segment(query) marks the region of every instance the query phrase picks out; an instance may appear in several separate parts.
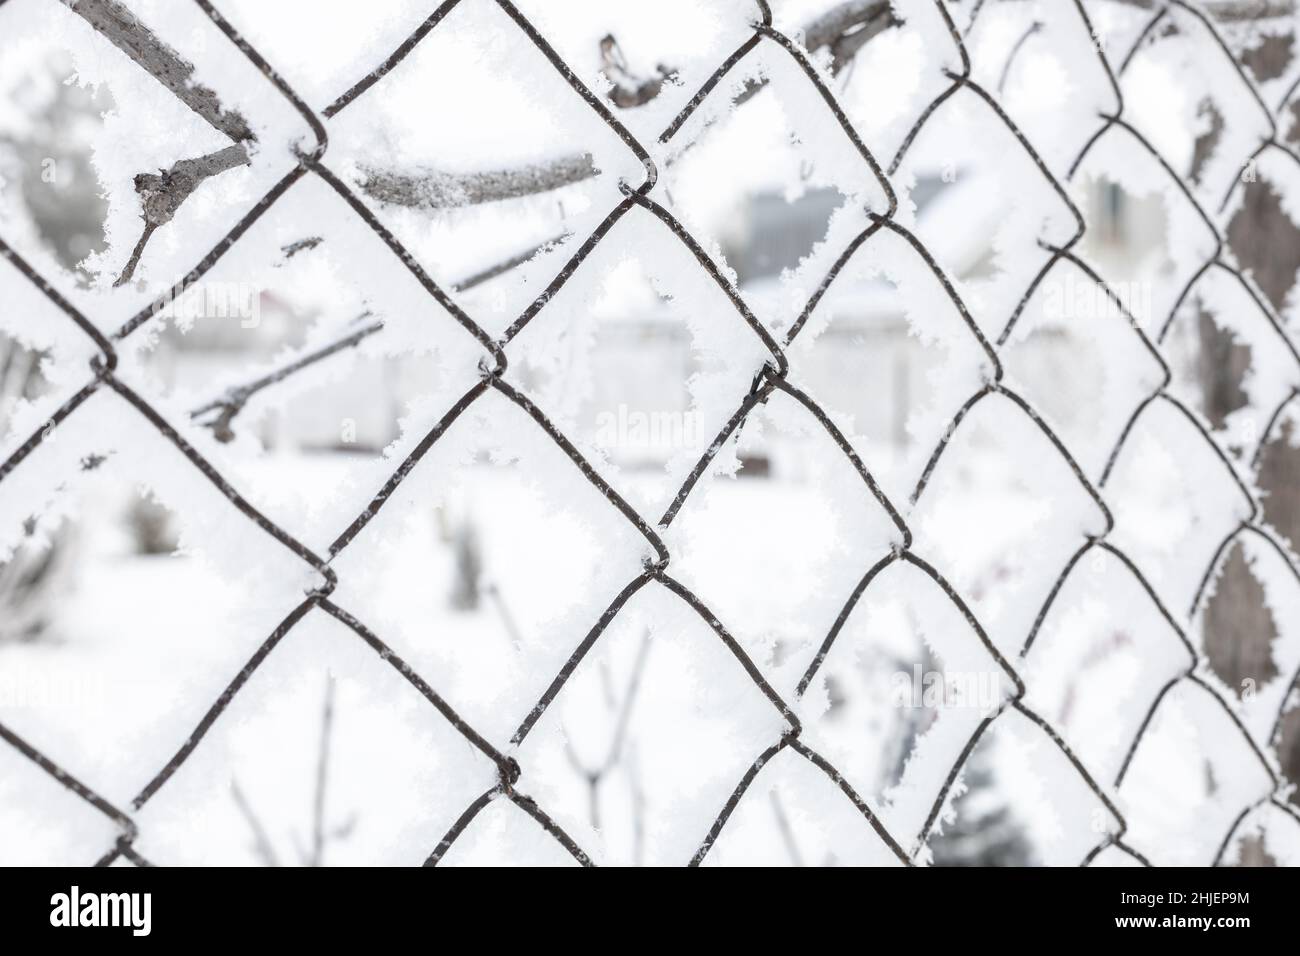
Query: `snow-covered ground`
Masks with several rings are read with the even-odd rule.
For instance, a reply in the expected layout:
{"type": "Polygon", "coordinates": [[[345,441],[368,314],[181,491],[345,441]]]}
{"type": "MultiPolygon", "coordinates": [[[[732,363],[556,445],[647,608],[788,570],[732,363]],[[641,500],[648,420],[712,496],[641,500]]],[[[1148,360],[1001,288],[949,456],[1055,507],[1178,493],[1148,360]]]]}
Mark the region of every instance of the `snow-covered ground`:
{"type": "MultiPolygon", "coordinates": [[[[522,763],[521,787],[599,862],[687,862],[750,764],[781,737],[785,722],[702,618],[663,586],[648,584],[625,606],[518,748],[509,738],[618,591],[638,574],[648,548],[613,509],[577,505],[589,490],[575,470],[549,487],[525,468],[477,462],[441,475],[422,466],[363,539],[334,561],[342,583],[331,599],[365,625],[487,739],[522,763]],[[478,567],[478,607],[454,607],[468,546],[478,567]]],[[[161,863],[299,863],[311,858],[324,708],[330,698],[323,862],[420,863],[469,803],[495,783],[496,771],[394,668],[342,622],[314,609],[268,654],[181,767],[137,816],[140,853],[161,863]]],[[[142,555],[124,519],[138,492],[107,477],[89,485],[75,513],[70,588],[40,640],[0,645],[0,720],[117,806],[125,807],[171,757],[312,582],[309,574],[265,574],[266,538],[234,532],[244,519],[227,508],[232,553],[221,555],[200,539],[177,554],[142,555]]],[[[914,566],[888,566],[859,601],[797,710],[806,727],[802,740],[831,762],[906,845],[976,724],[1011,693],[1010,683],[957,610],[914,566]],[[934,697],[932,674],[946,674],[950,693],[934,697]]],[[[713,478],[690,499],[669,532],[672,576],[694,590],[787,701],[858,581],[889,549],[863,485],[857,503],[825,496],[826,479],[808,453],[801,478],[713,478]]],[[[1070,579],[1022,669],[1037,707],[1099,778],[1113,776],[1148,703],[1186,656],[1133,578],[1115,561],[1098,560],[1070,579]]],[[[1062,555],[1081,541],[1029,505],[1024,484],[985,449],[975,470],[929,490],[916,510],[918,553],[946,569],[998,646],[1012,657],[1027,633],[1009,607],[1043,596],[1060,566],[1010,560],[1027,542],[1059,536],[1062,555]],[[981,524],[960,539],[981,544],[972,555],[926,546],[926,529],[977,516],[981,524]]],[[[762,771],[708,858],[711,862],[887,862],[893,858],[844,795],[815,766],[788,750],[762,771]]],[[[1230,815],[1257,773],[1231,745],[1211,755],[1219,783],[1197,800],[1200,743],[1226,739],[1222,728],[1202,737],[1182,714],[1209,714],[1191,694],[1167,704],[1127,779],[1129,825],[1158,845],[1181,846],[1188,862],[1214,851],[1207,811],[1230,815]]],[[[1039,860],[1069,862],[1096,844],[1098,804],[1063,758],[1033,724],[1008,711],[987,740],[1000,781],[982,800],[1008,799],[1039,860]]],[[[84,862],[109,848],[113,827],[81,801],[27,799],[49,778],[21,760],[5,778],[2,844],[7,862],[84,862]]],[[[517,808],[500,801],[471,827],[446,862],[562,860],[568,855],[517,808]]],[[[347,457],[321,454],[268,465],[286,490],[309,472],[317,487],[348,479],[347,457]]],[[[617,483],[632,497],[653,497],[654,477],[632,472],[617,483]]],[[[1279,699],[1261,688],[1260,716],[1279,699]]],[[[170,518],[186,539],[185,511],[170,518]]]]}

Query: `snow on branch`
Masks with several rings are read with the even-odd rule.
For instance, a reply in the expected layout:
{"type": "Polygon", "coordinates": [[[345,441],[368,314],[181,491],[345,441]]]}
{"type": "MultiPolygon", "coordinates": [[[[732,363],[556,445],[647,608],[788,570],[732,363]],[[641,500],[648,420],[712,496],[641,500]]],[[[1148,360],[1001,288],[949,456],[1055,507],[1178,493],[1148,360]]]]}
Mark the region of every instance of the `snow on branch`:
{"type": "Polygon", "coordinates": [[[464,207],[494,201],[517,198],[555,190],[595,176],[597,171],[589,154],[576,154],[537,164],[508,169],[460,173],[451,173],[430,169],[403,171],[365,166],[358,186],[369,196],[381,202],[428,210],[464,207]]]}
{"type": "Polygon", "coordinates": [[[831,72],[835,74],[845,67],[865,44],[886,30],[899,25],[901,21],[897,19],[888,0],[853,0],[833,8],[807,25],[804,30],[804,43],[809,52],[815,52],[827,47],[832,52],[831,72]]]}
{"type": "MultiPolygon", "coordinates": [[[[233,421],[256,394],[335,355],[348,351],[384,328],[384,323],[378,319],[359,328],[355,327],[371,315],[367,312],[355,318],[351,324],[354,328],[339,338],[322,347],[307,352],[245,384],[229,388],[219,397],[191,411],[190,416],[193,420],[208,419],[201,423],[211,428],[217,440],[226,444],[234,439],[233,421]]],[[[539,253],[568,238],[569,234],[565,233],[529,248],[462,279],[451,286],[453,292],[466,292],[522,265],[539,253]]],[[[319,244],[320,239],[312,237],[292,244],[284,250],[287,258],[319,244]]]]}
{"type": "MultiPolygon", "coordinates": [[[[193,82],[194,66],[154,34],[117,0],[62,0],[79,16],[209,123],[235,141],[233,146],[204,157],[180,160],[169,169],[137,175],[134,186],[141,197],[144,230],[116,284],[129,281],[153,232],[172,219],[185,200],[207,179],[249,161],[244,144],[254,141],[248,122],[237,112],[225,108],[213,90],[193,82]]],[[[593,177],[598,172],[588,154],[574,154],[522,167],[460,174],[428,169],[403,170],[368,167],[361,169],[360,189],[379,202],[426,210],[455,208],[549,192],[593,177]]],[[[804,28],[805,44],[810,51],[832,50],[831,71],[838,72],[872,38],[897,23],[887,0],[851,0],[823,14],[804,28]]],[[[634,108],[655,98],[674,71],[660,64],[654,76],[638,76],[629,70],[614,36],[608,35],[601,40],[602,64],[613,85],[609,98],[620,108],[634,108]]],[[[741,95],[746,99],[762,86],[760,81],[741,95]]]]}
{"type": "Polygon", "coordinates": [[[612,85],[607,97],[619,108],[632,108],[645,104],[658,96],[664,82],[675,75],[675,70],[658,63],[654,75],[639,75],[631,70],[619,44],[613,35],[607,35],[600,40],[602,71],[612,85]]]}
{"type": "MultiPolygon", "coordinates": [[[[524,167],[458,175],[436,170],[404,171],[367,167],[362,170],[361,190],[377,201],[426,210],[452,208],[516,198],[555,190],[594,177],[598,172],[589,155],[579,153],[524,167]]],[[[804,29],[805,44],[810,53],[829,48],[832,54],[831,71],[837,74],[867,42],[885,30],[899,24],[888,0],[849,0],[810,22],[804,29]]],[[[607,35],[599,41],[602,71],[612,85],[607,97],[619,108],[630,109],[647,104],[659,95],[665,82],[675,75],[674,69],[658,63],[653,74],[638,74],[631,69],[615,36],[607,35]]],[[[737,104],[746,101],[768,82],[764,78],[749,84],[736,98],[737,104]]]]}
{"type": "Polygon", "coordinates": [[[235,142],[231,146],[202,157],[179,160],[168,169],[137,174],[133,183],[141,201],[144,229],[115,285],[123,285],[131,279],[148,242],[157,228],[169,222],[186,199],[208,178],[250,162],[245,145],[254,141],[255,137],[243,116],[222,106],[216,92],[195,82],[193,65],[160,39],[117,0],[63,0],[66,6],[157,80],[183,103],[217,130],[235,142]]]}
{"type": "Polygon", "coordinates": [[[225,109],[214,91],[193,81],[194,66],[160,39],[124,6],[116,0],[61,0],[64,4],[163,85],[187,106],[216,129],[237,142],[252,142],[255,138],[247,122],[239,113],[225,109]]]}

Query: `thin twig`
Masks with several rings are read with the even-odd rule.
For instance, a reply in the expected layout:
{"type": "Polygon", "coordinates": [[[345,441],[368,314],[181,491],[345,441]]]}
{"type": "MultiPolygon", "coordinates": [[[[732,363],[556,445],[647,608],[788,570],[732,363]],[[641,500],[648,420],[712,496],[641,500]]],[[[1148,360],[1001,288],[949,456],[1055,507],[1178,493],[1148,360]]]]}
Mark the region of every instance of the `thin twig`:
{"type": "Polygon", "coordinates": [[[651,641],[651,630],[646,628],[639,647],[631,676],[621,702],[613,735],[604,758],[597,768],[588,768],[579,758],[568,734],[564,734],[565,754],[571,765],[587,782],[589,790],[589,811],[591,823],[594,829],[600,830],[600,821],[598,796],[601,782],[618,764],[624,751],[632,710],[640,688],[651,641]]]}
{"type": "Polygon", "coordinates": [[[327,682],[322,718],[313,809],[312,849],[308,865],[318,867],[323,865],[325,838],[324,816],[325,817],[330,745],[333,727],[333,703],[335,688],[335,677],[330,673],[327,682]]]}
{"type": "MultiPolygon", "coordinates": [[[[383,321],[377,321],[350,332],[339,339],[304,355],[247,383],[230,388],[221,396],[191,411],[191,420],[213,412],[217,413],[206,425],[212,429],[217,440],[226,443],[234,440],[233,421],[244,409],[250,399],[261,391],[325,359],[354,347],[384,328],[383,321]]],[[[538,253],[564,240],[570,234],[564,233],[465,278],[451,287],[454,292],[468,291],[528,262],[538,253]]],[[[286,257],[316,245],[320,239],[299,241],[286,248],[286,257]]],[[[357,317],[354,322],[359,322],[371,313],[367,312],[357,317]]]]}
{"type": "Polygon", "coordinates": [[[806,865],[789,821],[788,817],[776,791],[772,790],[770,794],[771,803],[777,822],[778,830],[788,853],[794,866],[802,868],[806,865]]]}
{"type": "Polygon", "coordinates": [[[281,866],[279,859],[259,818],[253,809],[236,781],[232,779],[231,785],[232,795],[238,809],[248,824],[254,838],[254,851],[263,864],[270,867],[277,867],[281,866]]]}
{"type": "MultiPolygon", "coordinates": [[[[212,401],[192,411],[189,416],[193,419],[214,411],[219,413],[207,425],[212,428],[216,439],[224,443],[232,441],[234,437],[232,422],[255,394],[330,356],[351,348],[383,328],[383,322],[376,321],[341,338],[321,348],[307,354],[246,384],[229,389],[221,398],[212,401]]],[[[363,313],[355,322],[364,318],[370,313],[363,313]]]]}
{"type": "Polygon", "coordinates": [[[517,650],[521,650],[524,644],[521,632],[514,617],[504,599],[499,587],[494,583],[490,583],[484,589],[485,594],[491,599],[502,621],[503,626],[512,644],[517,650]]]}

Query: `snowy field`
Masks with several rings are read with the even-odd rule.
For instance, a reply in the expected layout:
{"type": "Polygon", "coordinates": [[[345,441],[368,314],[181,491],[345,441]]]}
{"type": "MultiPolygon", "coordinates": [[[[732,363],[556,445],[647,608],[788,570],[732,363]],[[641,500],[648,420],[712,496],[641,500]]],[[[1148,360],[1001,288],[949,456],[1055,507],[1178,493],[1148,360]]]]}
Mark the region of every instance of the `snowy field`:
{"type": "MultiPolygon", "coordinates": [[[[354,631],[314,610],[272,652],[185,763],[140,815],[140,852],[159,863],[421,863],[466,806],[495,782],[495,769],[354,631]],[[314,849],[317,793],[323,793],[323,849],[314,849]]],[[[42,640],[4,645],[1,720],[117,805],[127,805],[181,747],[206,710],[302,596],[310,577],[289,567],[273,579],[262,562],[276,549],[236,516],[228,519],[229,552],[203,546],[142,556],[125,520],[139,493],[107,479],[89,484],[79,506],[66,595],[42,640]]],[[[614,595],[637,574],[647,549],[613,517],[566,504],[576,485],[560,471],[550,488],[507,467],[478,464],[461,467],[446,494],[427,465],[387,508],[376,545],[336,567],[344,583],[332,599],[362,622],[481,733],[509,752],[511,735],[614,595]],[[477,607],[455,609],[469,527],[475,542],[477,607]]],[[[783,721],[712,630],[677,596],[652,583],[633,597],[517,751],[528,793],[603,863],[685,863],[753,760],[781,737],[783,721]]],[[[1010,694],[1009,683],[958,614],[914,568],[893,564],[865,594],[798,708],[807,742],[834,763],[899,833],[918,828],[949,767],[978,722],[1010,694]]],[[[888,546],[861,515],[830,505],[815,483],[738,477],[711,483],[674,525],[674,574],[701,597],[788,700],[849,593],[888,546]]],[[[1098,560],[1061,596],[1024,669],[1038,703],[1099,775],[1119,766],[1146,701],[1182,666],[1181,649],[1140,589],[1112,562],[1098,560]]],[[[709,862],[885,864],[892,859],[837,790],[807,762],[785,752],[746,795],[709,862]]],[[[983,519],[979,554],[943,554],[996,642],[1008,650],[1025,637],[1009,607],[1021,591],[1043,595],[1052,575],[1002,559],[1053,533],[1068,551],[1076,541],[1029,506],[1024,484],[992,468],[961,477],[919,523],[922,535],[946,521],[983,519]]],[[[1041,862],[1066,862],[1088,851],[1099,806],[1081,785],[1067,808],[1054,781],[1074,773],[1032,727],[1011,715],[985,745],[999,785],[979,791],[982,802],[1012,807],[1013,828],[1041,862]]],[[[1216,717],[1193,694],[1163,713],[1129,775],[1138,796],[1128,816],[1196,861],[1216,848],[1197,844],[1207,813],[1230,814],[1237,794],[1218,785],[1205,792],[1200,750],[1216,738],[1197,734],[1195,716],[1216,717]]],[[[11,862],[83,862],[114,839],[107,821],[53,784],[45,801],[19,800],[44,774],[7,756],[3,846],[11,862]]],[[[530,860],[562,862],[568,855],[516,808],[504,803],[480,817],[445,862],[517,862],[527,845],[530,860]]],[[[265,468],[267,504],[290,508],[302,483],[347,483],[349,461],[339,456],[312,456],[265,468]]],[[[1224,778],[1250,793],[1252,767],[1228,763],[1224,778]]],[[[632,474],[629,493],[653,496],[654,480],[632,474]]],[[[1260,718],[1276,707],[1280,686],[1257,697],[1260,718]]],[[[183,514],[158,518],[186,539],[183,514]]],[[[954,815],[988,812],[958,798],[954,815]]]]}

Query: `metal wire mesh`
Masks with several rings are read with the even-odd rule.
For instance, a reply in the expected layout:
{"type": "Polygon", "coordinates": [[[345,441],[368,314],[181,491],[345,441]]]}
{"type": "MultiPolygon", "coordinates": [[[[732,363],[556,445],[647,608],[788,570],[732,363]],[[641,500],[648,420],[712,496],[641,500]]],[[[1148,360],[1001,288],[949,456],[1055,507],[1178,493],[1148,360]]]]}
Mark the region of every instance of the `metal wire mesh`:
{"type": "MultiPolygon", "coordinates": [[[[757,777],[778,754],[787,750],[809,762],[839,788],[899,862],[911,866],[920,858],[969,757],[994,722],[1013,711],[1025,717],[1063,754],[1109,816],[1084,864],[1111,847],[1147,865],[1146,855],[1126,842],[1127,822],[1115,795],[1154,716],[1173,688],[1187,682],[1207,692],[1236,730],[1238,745],[1262,765],[1271,785],[1243,806],[1220,842],[1221,859],[1244,820],[1267,804],[1300,824],[1270,750],[1282,722],[1286,697],[1266,739],[1256,739],[1206,672],[1206,661],[1146,575],[1109,537],[1117,524],[1105,495],[1108,478],[1139,419],[1154,405],[1166,403],[1190,423],[1238,488],[1248,511],[1217,549],[1196,592],[1188,617],[1199,607],[1227,550],[1242,536],[1255,536],[1276,552],[1300,581],[1292,554],[1264,523],[1252,483],[1198,415],[1170,390],[1172,375],[1161,350],[1173,311],[1154,340],[1126,310],[1133,334],[1163,371],[1163,383],[1136,406],[1095,481],[1030,402],[1004,381],[1002,351],[1030,298],[1051,272],[1065,263],[1105,283],[1075,252],[1087,229],[1083,214],[993,94],[974,80],[965,40],[985,4],[976,3],[963,32],[944,3],[934,3],[963,66],[944,72],[949,86],[920,113],[895,156],[881,165],[800,45],[774,27],[767,3],[757,0],[752,35],[720,64],[659,138],[666,144],[749,53],[764,44],[790,58],[887,197],[887,209],[869,212],[870,225],[843,250],[780,342],[754,314],[724,272],[672,212],[650,197],[658,175],[651,154],[509,0],[496,0],[518,29],[645,168],[643,182],[622,185],[623,197],[542,292],[498,338],[487,333],[427,272],[351,187],[326,165],[329,120],[359,102],[461,2],[446,0],[372,72],[318,115],[208,0],[195,0],[209,19],[271,82],[310,126],[316,140],[286,175],[164,296],[106,335],[2,240],[0,252],[98,348],[90,379],[0,466],[0,483],[12,490],[29,455],[97,392],[114,391],[181,453],[244,516],[320,576],[319,583],[271,633],[211,706],[186,741],[125,808],[114,805],[30,743],[1,725],[4,740],[120,827],[120,837],[98,862],[148,864],[136,849],[136,815],[182,766],[281,640],[310,615],[327,614],[345,625],[403,677],[496,768],[498,781],[469,805],[427,857],[435,865],[492,801],[507,800],[531,817],[581,864],[592,858],[527,791],[528,768],[511,757],[633,596],[653,582],[676,594],[706,623],[785,722],[785,731],[755,759],[715,817],[689,863],[702,863],[757,777]],[[429,295],[478,341],[484,353],[478,380],[430,430],[323,554],[311,549],[257,509],[142,396],[117,376],[118,345],[148,325],[171,298],[203,277],[298,180],[315,176],[329,186],[386,245],[429,295]],[[798,696],[806,692],[862,595],[888,566],[906,564],[928,577],[957,609],[1015,691],[978,724],[930,805],[919,832],[893,832],[833,764],[804,741],[797,712],[700,596],[674,578],[665,534],[715,457],[759,406],[778,393],[794,400],[814,417],[861,479],[862,493],[880,504],[897,530],[894,548],[864,572],[797,686],[798,696]],[[647,541],[655,554],[601,614],[507,742],[483,735],[360,620],[330,599],[339,581],[332,560],[350,547],[420,461],[460,416],[490,392],[518,406],[571,461],[577,470],[647,541]],[[1083,540],[1056,578],[1017,657],[1004,656],[943,572],[913,548],[913,530],[819,401],[790,380],[786,351],[845,266],[881,232],[902,238],[936,278],[986,360],[984,385],[964,403],[937,444],[910,499],[921,500],[952,438],[974,407],[999,395],[1045,436],[1104,519],[1104,528],[1083,540]],[[621,218],[638,207],[660,220],[689,251],[769,353],[746,397],[657,520],[648,520],[623,498],[543,411],[510,381],[509,344],[538,316],[621,218]],[[1065,244],[1044,246],[1047,255],[995,342],[986,337],[931,251],[898,219],[899,203],[891,180],[919,135],[951,97],[977,97],[1010,133],[1075,219],[1077,230],[1065,244]],[[1150,700],[1116,778],[1095,779],[1064,737],[1027,704],[1021,669],[1060,590],[1090,551],[1112,555],[1135,578],[1186,649],[1187,665],[1150,700]]],[[[1132,50],[1116,60],[1095,44],[1115,101],[1070,167],[1071,176],[1103,137],[1129,136],[1158,163],[1218,241],[1215,251],[1187,282],[1174,311],[1212,269],[1222,271],[1243,287],[1288,349],[1300,382],[1300,358],[1270,305],[1230,256],[1224,227],[1146,136],[1127,120],[1119,81],[1138,51],[1170,17],[1184,17],[1198,32],[1206,54],[1231,61],[1242,88],[1267,120],[1269,133],[1241,163],[1245,166],[1269,149],[1300,162],[1278,134],[1278,116],[1290,105],[1295,86],[1272,108],[1232,55],[1214,22],[1191,2],[1158,3],[1132,50]]],[[[1082,0],[1071,0],[1081,30],[1096,38],[1082,0]]],[[[1296,391],[1271,415],[1270,434],[1296,391]]],[[[256,387],[272,387],[295,369],[256,387]]]]}

